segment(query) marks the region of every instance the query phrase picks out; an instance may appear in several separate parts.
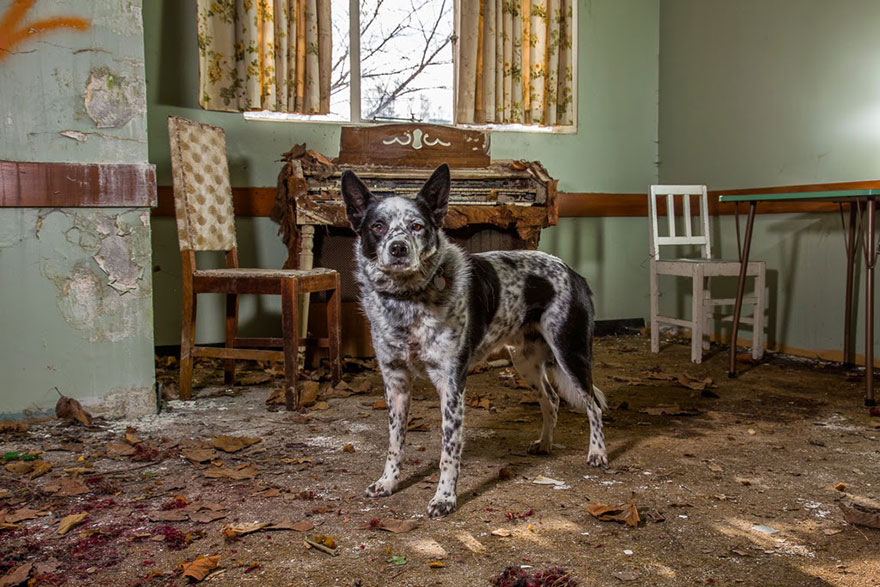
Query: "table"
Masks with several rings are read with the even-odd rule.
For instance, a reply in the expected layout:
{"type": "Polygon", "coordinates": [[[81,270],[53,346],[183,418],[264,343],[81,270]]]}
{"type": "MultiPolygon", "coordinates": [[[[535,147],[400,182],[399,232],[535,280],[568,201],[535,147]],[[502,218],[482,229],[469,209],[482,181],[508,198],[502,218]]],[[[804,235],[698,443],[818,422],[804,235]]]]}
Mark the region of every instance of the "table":
{"type": "Polygon", "coordinates": [[[844,363],[853,365],[853,351],[851,343],[853,280],[854,266],[856,258],[856,239],[859,235],[863,210],[867,210],[866,233],[868,237],[864,249],[866,266],[865,305],[865,406],[875,406],[873,373],[874,345],[874,270],[876,259],[876,243],[874,239],[875,208],[880,195],[880,189],[851,189],[846,190],[803,192],[790,192],[736,195],[721,195],[718,202],[729,203],[749,202],[749,209],[744,238],[740,249],[738,213],[737,208],[737,235],[741,266],[735,302],[729,362],[729,377],[736,377],[736,344],[744,291],[746,266],[748,262],[755,214],[758,202],[766,201],[831,201],[849,205],[849,221],[846,252],[847,261],[846,296],[844,319],[844,363]]]}

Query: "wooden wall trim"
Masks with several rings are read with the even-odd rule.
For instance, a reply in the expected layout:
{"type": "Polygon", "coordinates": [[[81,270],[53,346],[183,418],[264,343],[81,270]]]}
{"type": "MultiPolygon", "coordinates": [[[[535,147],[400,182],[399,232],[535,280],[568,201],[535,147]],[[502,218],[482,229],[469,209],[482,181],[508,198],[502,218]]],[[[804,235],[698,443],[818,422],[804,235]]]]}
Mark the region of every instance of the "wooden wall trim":
{"type": "MultiPolygon", "coordinates": [[[[234,187],[232,191],[234,212],[237,217],[268,217],[275,203],[276,187],[234,187]]],[[[158,204],[152,211],[152,216],[166,216],[175,217],[173,194],[172,186],[159,186],[157,190],[158,198],[158,204]]]]}
{"type": "MultiPolygon", "coordinates": [[[[648,217],[647,193],[588,193],[558,192],[559,217],[648,217]]],[[[710,213],[714,215],[734,214],[734,204],[718,204],[718,195],[739,195],[763,193],[801,192],[855,189],[880,188],[880,180],[865,180],[861,181],[796,185],[709,191],[710,213]]],[[[233,192],[233,202],[236,215],[241,217],[256,216],[268,216],[275,202],[275,187],[234,187],[233,192]]],[[[839,209],[835,202],[786,201],[762,201],[757,209],[758,214],[792,213],[835,212],[839,209]]],[[[171,186],[158,186],[158,205],[153,211],[153,216],[174,216],[173,193],[171,186]]],[[[742,205],[739,210],[746,211],[748,205],[742,205]]]]}
{"type": "Polygon", "coordinates": [[[154,207],[157,200],[155,166],[151,164],[115,164],[0,161],[0,207],[154,207]]]}

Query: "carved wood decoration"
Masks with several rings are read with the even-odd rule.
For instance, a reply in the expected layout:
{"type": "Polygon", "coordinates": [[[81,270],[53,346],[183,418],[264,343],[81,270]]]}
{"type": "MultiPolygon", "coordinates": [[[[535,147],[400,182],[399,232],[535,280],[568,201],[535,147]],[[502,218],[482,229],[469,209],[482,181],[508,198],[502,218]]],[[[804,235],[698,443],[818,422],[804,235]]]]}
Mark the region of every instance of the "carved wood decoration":
{"type": "Polygon", "coordinates": [[[432,168],[446,162],[451,168],[484,168],[489,166],[489,134],[484,132],[429,124],[390,124],[377,126],[343,127],[341,133],[339,157],[334,161],[339,164],[352,165],[379,165],[432,168]]]}

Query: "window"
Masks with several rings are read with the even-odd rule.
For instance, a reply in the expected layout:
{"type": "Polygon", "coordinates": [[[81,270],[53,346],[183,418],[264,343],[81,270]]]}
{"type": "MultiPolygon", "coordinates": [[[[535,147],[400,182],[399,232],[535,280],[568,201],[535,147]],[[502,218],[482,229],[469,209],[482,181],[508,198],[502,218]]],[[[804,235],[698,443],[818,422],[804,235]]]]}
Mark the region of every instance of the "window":
{"type": "Polygon", "coordinates": [[[329,114],[319,115],[287,114],[265,111],[244,113],[249,118],[333,120],[359,122],[421,122],[449,124],[456,122],[498,128],[527,126],[530,130],[575,129],[576,0],[329,0],[332,43],[329,114]]]}
{"type": "Polygon", "coordinates": [[[453,23],[452,0],[360,0],[360,13],[352,16],[349,11],[350,0],[333,0],[333,66],[331,82],[331,114],[344,120],[385,121],[418,121],[440,123],[452,123],[453,83],[452,49],[453,23]],[[349,30],[359,30],[359,61],[350,50],[352,40],[358,40],[349,30]],[[359,63],[359,83],[352,84],[352,69],[357,73],[359,63]],[[351,108],[360,94],[360,108],[351,108]]]}

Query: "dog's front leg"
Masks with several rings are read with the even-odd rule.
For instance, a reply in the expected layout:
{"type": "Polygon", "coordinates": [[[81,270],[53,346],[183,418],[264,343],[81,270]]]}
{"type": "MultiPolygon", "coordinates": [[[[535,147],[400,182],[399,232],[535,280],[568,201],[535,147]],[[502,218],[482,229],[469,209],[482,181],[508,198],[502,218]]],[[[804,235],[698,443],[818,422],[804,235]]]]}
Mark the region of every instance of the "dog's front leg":
{"type": "Polygon", "coordinates": [[[466,374],[452,374],[446,373],[431,377],[441,398],[442,418],[442,450],[440,464],[440,476],[436,492],[428,506],[429,517],[438,517],[448,515],[455,510],[457,498],[457,485],[463,441],[462,431],[464,411],[464,386],[466,374]]]}
{"type": "Polygon", "coordinates": [[[367,488],[366,493],[368,497],[378,497],[390,495],[396,490],[399,478],[404,446],[410,402],[410,373],[403,368],[394,367],[390,363],[382,365],[385,394],[389,415],[389,445],[383,474],[378,480],[367,488]]]}

